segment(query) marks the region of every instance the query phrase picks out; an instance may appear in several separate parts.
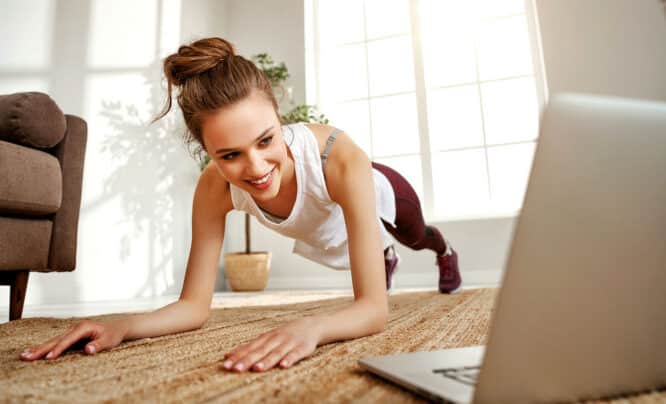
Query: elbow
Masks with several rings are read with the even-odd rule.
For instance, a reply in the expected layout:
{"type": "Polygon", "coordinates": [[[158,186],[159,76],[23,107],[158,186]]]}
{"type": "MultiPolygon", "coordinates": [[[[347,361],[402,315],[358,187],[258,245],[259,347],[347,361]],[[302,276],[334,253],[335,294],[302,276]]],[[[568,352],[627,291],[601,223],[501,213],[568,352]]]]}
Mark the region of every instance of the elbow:
{"type": "Polygon", "coordinates": [[[208,310],[201,312],[197,313],[197,316],[193,317],[195,318],[194,325],[193,329],[198,329],[202,327],[207,322],[210,317],[210,310],[208,310]]]}
{"type": "Polygon", "coordinates": [[[382,312],[382,313],[380,321],[380,330],[377,332],[381,332],[385,330],[388,324],[389,316],[388,306],[387,308],[386,306],[382,312]]]}
{"type": "Polygon", "coordinates": [[[374,334],[383,332],[386,328],[388,324],[389,312],[388,305],[380,305],[375,309],[372,317],[373,319],[371,327],[372,329],[372,333],[374,334]]]}
{"type": "Polygon", "coordinates": [[[186,317],[190,321],[187,321],[188,325],[188,330],[193,330],[201,328],[208,320],[211,312],[210,307],[195,303],[184,300],[180,300],[179,303],[184,305],[185,309],[182,313],[182,316],[186,317]]]}

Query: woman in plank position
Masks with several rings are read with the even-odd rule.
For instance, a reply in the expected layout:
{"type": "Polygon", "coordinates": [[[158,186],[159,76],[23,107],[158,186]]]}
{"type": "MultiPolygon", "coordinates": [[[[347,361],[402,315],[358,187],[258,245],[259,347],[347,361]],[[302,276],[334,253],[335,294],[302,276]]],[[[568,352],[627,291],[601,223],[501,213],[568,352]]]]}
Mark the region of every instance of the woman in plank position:
{"type": "Polygon", "coordinates": [[[168,92],[165,108],[156,119],[164,117],[172,107],[172,88],[178,88],[177,100],[188,129],[187,142],[197,142],[212,159],[201,175],[194,195],[192,241],[184,282],[179,300],[153,312],[133,315],[105,323],[83,321],[64,334],[45,343],[28,349],[20,357],[25,360],[54,359],[78,340],[88,340],[83,352],[93,354],[119,345],[123,341],[199,329],[208,319],[224,234],[226,214],[233,209],[247,212],[267,227],[296,240],[293,252],[334,269],[351,269],[355,301],[334,314],[306,317],[285,324],[225,353],[223,367],[240,372],[248,370],[262,371],[276,367],[287,368],[313,353],[317,346],[336,341],[361,337],[383,331],[388,319],[387,290],[398,261],[389,234],[411,250],[429,249],[435,252],[439,275],[439,290],[443,293],[453,292],[461,283],[456,254],[435,227],[425,225],[417,195],[406,180],[391,168],[370,161],[365,153],[343,132],[331,126],[318,124],[281,125],[277,102],[268,79],[252,62],[236,54],[232,45],[222,38],[207,38],[182,46],[164,61],[168,92]]]}

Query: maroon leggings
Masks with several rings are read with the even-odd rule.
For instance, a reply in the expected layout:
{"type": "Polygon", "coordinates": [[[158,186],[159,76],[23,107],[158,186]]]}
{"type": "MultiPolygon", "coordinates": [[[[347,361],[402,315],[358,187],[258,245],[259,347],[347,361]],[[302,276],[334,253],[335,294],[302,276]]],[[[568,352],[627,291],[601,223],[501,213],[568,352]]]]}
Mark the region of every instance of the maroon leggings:
{"type": "Polygon", "coordinates": [[[394,170],[384,165],[373,162],[371,166],[385,175],[394,190],[396,209],[395,228],[384,221],[382,221],[387,231],[397,240],[402,244],[414,250],[429,249],[439,254],[445,253],[446,248],[446,244],[440,233],[436,231],[430,226],[426,225],[423,217],[419,199],[416,193],[412,187],[404,177],[394,170]]]}

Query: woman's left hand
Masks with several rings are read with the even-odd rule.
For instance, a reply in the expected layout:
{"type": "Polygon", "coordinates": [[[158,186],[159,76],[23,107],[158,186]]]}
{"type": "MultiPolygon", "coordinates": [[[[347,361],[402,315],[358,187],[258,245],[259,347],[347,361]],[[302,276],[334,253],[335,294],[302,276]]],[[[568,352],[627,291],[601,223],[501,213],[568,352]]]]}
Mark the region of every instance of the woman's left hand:
{"type": "Polygon", "coordinates": [[[225,354],[224,369],[240,372],[248,370],[259,371],[265,371],[277,366],[281,368],[288,368],[302,359],[311,355],[315,350],[319,341],[319,336],[316,330],[314,318],[305,318],[290,322],[278,328],[263,334],[225,354]]]}

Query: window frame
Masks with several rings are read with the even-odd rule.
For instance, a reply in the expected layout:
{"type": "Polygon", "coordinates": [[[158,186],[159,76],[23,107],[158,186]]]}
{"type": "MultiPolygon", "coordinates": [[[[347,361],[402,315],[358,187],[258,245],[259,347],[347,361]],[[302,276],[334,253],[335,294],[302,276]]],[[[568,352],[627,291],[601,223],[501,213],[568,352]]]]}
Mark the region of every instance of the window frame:
{"type": "MultiPolygon", "coordinates": [[[[451,221],[502,218],[510,218],[518,216],[522,207],[513,212],[494,213],[489,211],[481,214],[446,216],[435,216],[432,155],[428,119],[428,105],[427,92],[435,89],[428,89],[425,78],[425,68],[421,35],[421,25],[419,18],[420,0],[408,0],[410,15],[410,33],[415,80],[414,92],[416,99],[417,120],[423,191],[422,205],[425,218],[429,221],[451,221]]],[[[488,18],[483,21],[494,21],[524,15],[527,24],[533,70],[532,74],[489,80],[480,80],[477,61],[476,81],[464,84],[476,86],[481,97],[481,85],[515,78],[533,78],[536,86],[537,106],[540,116],[548,97],[544,65],[535,0],[525,0],[524,13],[488,18]]],[[[305,22],[306,102],[311,105],[321,105],[319,96],[321,92],[320,83],[320,47],[318,15],[319,0],[304,0],[305,22]]],[[[487,145],[485,128],[483,128],[484,142],[482,146],[451,149],[446,151],[461,150],[483,149],[485,156],[489,194],[491,185],[491,173],[487,153],[490,148],[514,144],[538,143],[538,136],[533,140],[513,142],[499,145],[487,145]]],[[[367,31],[363,40],[367,68],[368,43],[379,39],[375,38],[368,40],[367,31]]],[[[367,9],[363,0],[363,15],[365,24],[367,9]]],[[[436,87],[437,89],[455,87],[461,84],[436,87]]],[[[478,55],[478,47],[475,40],[475,55],[478,55]]],[[[377,97],[372,97],[368,94],[367,101],[377,97]]]]}

